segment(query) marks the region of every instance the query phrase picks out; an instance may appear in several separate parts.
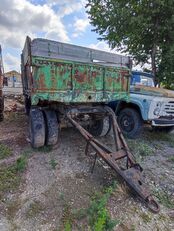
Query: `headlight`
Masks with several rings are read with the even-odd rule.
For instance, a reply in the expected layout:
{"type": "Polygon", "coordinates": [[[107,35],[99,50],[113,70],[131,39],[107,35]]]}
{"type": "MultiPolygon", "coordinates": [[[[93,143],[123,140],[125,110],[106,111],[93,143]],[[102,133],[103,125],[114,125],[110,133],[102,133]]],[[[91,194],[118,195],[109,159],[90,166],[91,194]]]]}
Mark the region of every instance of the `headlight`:
{"type": "Polygon", "coordinates": [[[157,102],[156,105],[156,107],[160,107],[159,108],[162,106],[162,102],[157,102]]]}
{"type": "Polygon", "coordinates": [[[162,102],[158,102],[157,101],[156,106],[153,112],[155,116],[156,114],[158,116],[160,113],[161,108],[162,104],[162,102]]]}
{"type": "Polygon", "coordinates": [[[157,108],[155,108],[153,113],[155,113],[153,114],[158,116],[160,112],[160,108],[158,106],[157,108]]]}

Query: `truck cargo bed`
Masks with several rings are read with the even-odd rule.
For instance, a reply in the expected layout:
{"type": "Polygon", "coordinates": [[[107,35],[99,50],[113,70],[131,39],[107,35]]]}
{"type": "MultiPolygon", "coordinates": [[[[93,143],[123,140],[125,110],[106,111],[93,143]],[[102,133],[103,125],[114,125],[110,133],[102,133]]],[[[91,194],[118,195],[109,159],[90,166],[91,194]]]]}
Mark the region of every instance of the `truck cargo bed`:
{"type": "Polygon", "coordinates": [[[66,103],[86,103],[90,102],[95,103],[107,102],[122,98],[127,98],[128,94],[130,58],[128,57],[111,53],[73,45],[42,39],[37,39],[31,40],[28,36],[22,53],[22,75],[24,94],[30,96],[31,98],[32,105],[36,105],[41,101],[46,101],[66,103]]]}

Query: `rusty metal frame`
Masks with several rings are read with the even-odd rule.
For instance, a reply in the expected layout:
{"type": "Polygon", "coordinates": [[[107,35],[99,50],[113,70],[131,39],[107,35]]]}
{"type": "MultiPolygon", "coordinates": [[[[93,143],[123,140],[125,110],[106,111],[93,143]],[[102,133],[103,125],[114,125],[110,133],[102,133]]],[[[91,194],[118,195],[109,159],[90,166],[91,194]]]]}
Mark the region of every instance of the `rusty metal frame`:
{"type": "Polygon", "coordinates": [[[67,111],[66,115],[67,117],[74,127],[78,129],[78,130],[87,142],[85,152],[87,156],[89,145],[93,148],[98,156],[104,160],[114,171],[122,177],[129,187],[131,189],[143,200],[151,211],[157,213],[159,212],[160,208],[157,202],[153,198],[147,187],[144,182],[142,175],[143,168],[136,162],[134,157],[130,151],[119,127],[114,113],[110,107],[104,106],[97,106],[95,107],[91,107],[71,109],[72,110],[67,111]],[[109,116],[111,121],[111,125],[113,130],[115,146],[115,151],[113,151],[108,147],[99,141],[90,134],[86,129],[82,127],[78,121],[78,117],[83,114],[88,114],[97,115],[103,117],[109,116]],[[119,163],[119,159],[126,159],[126,166],[123,168],[119,163]]]}

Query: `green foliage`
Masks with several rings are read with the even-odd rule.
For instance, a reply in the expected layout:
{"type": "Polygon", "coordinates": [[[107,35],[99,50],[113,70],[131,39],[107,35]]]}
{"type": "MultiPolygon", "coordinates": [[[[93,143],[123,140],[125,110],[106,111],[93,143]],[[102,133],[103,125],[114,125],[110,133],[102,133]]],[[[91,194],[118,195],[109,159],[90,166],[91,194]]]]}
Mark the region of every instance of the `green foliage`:
{"type": "Polygon", "coordinates": [[[146,156],[154,154],[155,150],[155,149],[150,146],[149,144],[144,142],[145,141],[137,140],[128,140],[128,145],[132,152],[137,156],[146,156]]]}
{"type": "Polygon", "coordinates": [[[89,231],[110,231],[114,230],[114,227],[120,222],[117,220],[112,220],[110,216],[109,212],[107,208],[107,202],[114,190],[117,186],[116,182],[114,182],[112,186],[106,188],[101,192],[97,192],[92,196],[89,207],[80,209],[78,210],[71,210],[70,206],[67,204],[65,204],[62,217],[63,226],[63,230],[65,231],[74,230],[84,230],[84,227],[80,226],[77,221],[83,220],[83,225],[87,226],[89,231]],[[84,223],[85,220],[85,225],[84,223]]]}
{"type": "Polygon", "coordinates": [[[69,220],[65,222],[64,229],[66,231],[71,231],[72,229],[71,228],[71,224],[69,220]]]}
{"type": "Polygon", "coordinates": [[[57,165],[57,162],[53,159],[51,159],[50,162],[49,162],[53,170],[54,168],[54,171],[57,165]]]}
{"type": "Polygon", "coordinates": [[[174,56],[174,43],[172,44],[171,45],[170,43],[165,46],[164,46],[162,55],[162,59],[159,66],[158,79],[159,77],[160,81],[164,87],[170,89],[174,90],[174,56]]]}
{"type": "Polygon", "coordinates": [[[149,142],[156,141],[160,142],[158,143],[165,142],[171,147],[174,147],[174,135],[170,133],[162,132],[158,132],[155,131],[151,132],[147,132],[144,137],[145,140],[149,142]]]}
{"type": "Polygon", "coordinates": [[[99,39],[107,41],[112,48],[118,47],[122,51],[127,51],[135,58],[137,62],[142,64],[152,61],[152,70],[155,75],[159,63],[163,63],[159,70],[163,72],[166,65],[165,73],[166,79],[171,73],[171,69],[166,69],[173,64],[173,59],[168,60],[169,55],[173,52],[172,47],[174,43],[174,22],[173,18],[174,4],[174,0],[163,1],[165,0],[145,0],[141,1],[139,0],[135,1],[129,0],[88,0],[87,9],[91,23],[94,27],[96,32],[100,35],[99,39]]]}
{"type": "Polygon", "coordinates": [[[33,150],[36,152],[40,152],[45,153],[51,152],[53,148],[51,147],[53,146],[45,146],[41,147],[33,150]]]}
{"type": "Polygon", "coordinates": [[[6,168],[5,167],[0,169],[0,199],[2,199],[6,193],[8,193],[16,190],[18,187],[20,183],[20,180],[21,178],[19,174],[17,174],[16,165],[17,164],[15,164],[11,166],[6,168]]]}
{"type": "Polygon", "coordinates": [[[169,159],[170,162],[174,163],[174,156],[171,156],[169,159]]]}
{"type": "Polygon", "coordinates": [[[159,190],[155,189],[157,190],[154,190],[154,195],[158,198],[159,202],[165,206],[166,207],[172,209],[174,209],[174,198],[165,191],[159,190]]]}
{"type": "Polygon", "coordinates": [[[146,213],[142,212],[144,213],[141,213],[140,215],[144,222],[145,223],[147,224],[148,223],[151,221],[151,217],[146,213]]]}
{"type": "Polygon", "coordinates": [[[17,159],[17,160],[13,165],[6,167],[2,167],[0,170],[0,199],[2,199],[5,195],[7,193],[14,191],[19,187],[21,179],[21,175],[20,173],[24,171],[26,167],[27,162],[27,158],[23,155],[21,157],[17,159]]]}
{"type": "Polygon", "coordinates": [[[25,170],[27,162],[27,160],[26,156],[22,155],[21,157],[17,159],[16,164],[16,170],[19,172],[23,172],[25,170]]]}
{"type": "Polygon", "coordinates": [[[74,218],[74,217],[73,215],[70,207],[69,204],[65,204],[65,207],[63,211],[62,220],[64,227],[63,231],[64,230],[65,231],[69,231],[73,230],[71,228],[74,218]]]}
{"type": "Polygon", "coordinates": [[[106,189],[105,189],[103,194],[99,193],[96,193],[92,199],[91,203],[88,209],[87,210],[88,217],[90,228],[91,226],[91,230],[96,231],[113,230],[116,224],[120,223],[119,222],[118,220],[112,220],[106,207],[107,203],[108,200],[113,191],[113,189],[114,188],[110,187],[106,189]]]}
{"type": "Polygon", "coordinates": [[[39,201],[34,201],[30,204],[29,208],[26,213],[26,217],[30,219],[35,217],[39,214],[44,210],[44,205],[39,201]]]}
{"type": "Polygon", "coordinates": [[[0,160],[8,157],[11,155],[11,149],[7,146],[3,144],[0,144],[0,160]]]}

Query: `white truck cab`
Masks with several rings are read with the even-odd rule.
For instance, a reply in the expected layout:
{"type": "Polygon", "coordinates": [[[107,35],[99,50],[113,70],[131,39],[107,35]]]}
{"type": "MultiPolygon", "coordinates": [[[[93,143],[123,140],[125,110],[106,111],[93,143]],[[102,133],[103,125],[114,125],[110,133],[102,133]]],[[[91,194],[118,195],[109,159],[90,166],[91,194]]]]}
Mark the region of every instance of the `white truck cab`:
{"type": "Polygon", "coordinates": [[[174,92],[166,89],[160,88],[155,87],[152,74],[149,73],[133,71],[132,73],[130,87],[130,102],[122,101],[113,102],[109,105],[115,110],[115,112],[118,117],[118,122],[121,129],[125,135],[131,138],[137,137],[141,131],[144,123],[150,123],[153,128],[158,128],[162,131],[169,132],[173,130],[174,126],[174,92]]]}

